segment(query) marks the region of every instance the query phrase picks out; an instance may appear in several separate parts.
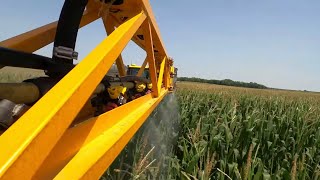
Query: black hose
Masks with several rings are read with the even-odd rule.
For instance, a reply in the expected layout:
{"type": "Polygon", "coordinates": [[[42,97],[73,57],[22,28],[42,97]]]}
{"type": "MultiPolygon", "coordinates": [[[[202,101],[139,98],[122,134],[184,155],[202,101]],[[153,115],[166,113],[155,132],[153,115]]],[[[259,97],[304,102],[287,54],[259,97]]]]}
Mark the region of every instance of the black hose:
{"type": "MultiPolygon", "coordinates": [[[[88,2],[88,0],[65,0],[59,19],[56,33],[54,43],[54,48],[57,47],[63,47],[72,49],[74,51],[79,27],[84,10],[88,2]]],[[[53,56],[53,60],[60,62],[64,62],[73,63],[73,59],[71,58],[58,57],[54,55],[53,56]]]]}
{"type": "Polygon", "coordinates": [[[45,61],[49,61],[51,60],[50,58],[34,54],[23,52],[15,50],[2,47],[0,47],[0,64],[3,65],[7,66],[20,67],[38,69],[44,69],[46,68],[45,63],[45,61]]]}
{"type": "Polygon", "coordinates": [[[52,61],[52,59],[47,57],[35,54],[23,52],[15,50],[2,47],[0,47],[0,64],[5,66],[20,67],[25,68],[40,69],[48,71],[53,71],[61,75],[61,76],[64,75],[71,70],[74,66],[73,64],[59,63],[52,61]]]}

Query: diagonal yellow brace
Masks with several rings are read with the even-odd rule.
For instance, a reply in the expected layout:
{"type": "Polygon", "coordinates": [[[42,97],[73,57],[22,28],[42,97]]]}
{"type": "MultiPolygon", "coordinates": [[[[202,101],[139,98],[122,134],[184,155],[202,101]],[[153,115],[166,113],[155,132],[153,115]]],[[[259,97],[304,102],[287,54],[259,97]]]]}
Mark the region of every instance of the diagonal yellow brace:
{"type": "MultiPolygon", "coordinates": [[[[113,19],[109,17],[111,17],[112,16],[108,16],[107,19],[102,18],[103,23],[108,36],[115,30],[115,28],[113,21],[112,23],[113,19]]],[[[125,66],[123,60],[122,55],[120,54],[116,61],[117,68],[120,76],[124,76],[126,75],[125,66]]]]}
{"type": "MultiPolygon", "coordinates": [[[[145,50],[145,47],[142,40],[141,42],[140,39],[135,36],[133,36],[132,41],[136,43],[139,47],[145,50]]],[[[108,17],[109,18],[113,21],[114,25],[117,26],[121,24],[121,21],[120,21],[116,18],[115,17],[113,14],[109,14],[108,17]]]]}
{"type": "Polygon", "coordinates": [[[147,54],[147,58],[146,56],[149,66],[149,71],[152,84],[153,84],[152,89],[152,93],[154,97],[158,97],[159,96],[159,92],[157,86],[157,77],[155,61],[153,45],[152,34],[150,24],[148,20],[146,20],[143,24],[142,26],[144,35],[145,43],[145,49],[147,54]]]}
{"type": "Polygon", "coordinates": [[[143,63],[137,74],[138,77],[141,77],[143,73],[148,62],[148,59],[146,58],[143,63]]]}
{"type": "Polygon", "coordinates": [[[162,87],[161,87],[163,82],[163,78],[164,72],[166,61],[166,56],[162,61],[160,65],[160,70],[157,84],[158,92],[160,92],[160,91],[162,87]]]}
{"type": "Polygon", "coordinates": [[[80,150],[66,166],[60,172],[54,179],[62,179],[60,180],[69,179],[98,179],[117,156],[129,141],[144,122],[156,106],[160,103],[163,98],[167,93],[167,90],[163,89],[160,94],[159,98],[154,98],[149,100],[143,104],[128,112],[126,116],[118,120],[118,122],[111,127],[107,129],[99,136],[98,136],[80,149],[80,150]]]}
{"type": "Polygon", "coordinates": [[[143,7],[145,11],[148,16],[148,20],[150,23],[151,28],[153,32],[154,32],[152,38],[153,36],[153,42],[158,49],[159,47],[159,53],[164,56],[167,56],[167,52],[161,37],[160,31],[155,19],[155,17],[152,10],[151,5],[150,6],[149,0],[142,0],[143,7]]]}
{"type": "MultiPolygon", "coordinates": [[[[86,145],[103,133],[105,131],[115,126],[116,124],[127,116],[129,112],[143,105],[148,103],[153,97],[149,94],[142,97],[136,99],[117,108],[107,112],[99,116],[86,121],[71,128],[66,131],[63,136],[52,150],[33,178],[38,179],[53,179],[63,168],[72,158],[79,150],[82,147],[86,145]]],[[[144,116],[145,120],[148,116],[148,113],[144,116]]]]}
{"type": "Polygon", "coordinates": [[[170,69],[169,65],[168,60],[166,60],[164,72],[164,78],[163,82],[164,80],[164,85],[167,90],[169,87],[169,83],[170,73],[170,69]]]}
{"type": "Polygon", "coordinates": [[[11,127],[0,137],[0,147],[1,151],[0,158],[0,178],[5,179],[30,179],[36,171],[76,116],[98,84],[103,77],[110,68],[115,60],[130,40],[140,26],[146,18],[145,13],[140,13],[120,26],[107,38],[100,44],[78,65],[58,83],[11,127]]]}
{"type": "MultiPolygon", "coordinates": [[[[54,41],[54,39],[58,22],[59,21],[56,21],[51,23],[30,31],[14,37],[0,42],[0,46],[31,53],[49,44],[54,41]]],[[[85,11],[80,23],[80,28],[98,19],[99,17],[97,11],[98,10],[92,10],[88,11],[85,11]]]]}
{"type": "Polygon", "coordinates": [[[116,60],[116,63],[118,70],[120,76],[126,76],[127,72],[125,71],[125,67],[121,53],[116,60]]]}

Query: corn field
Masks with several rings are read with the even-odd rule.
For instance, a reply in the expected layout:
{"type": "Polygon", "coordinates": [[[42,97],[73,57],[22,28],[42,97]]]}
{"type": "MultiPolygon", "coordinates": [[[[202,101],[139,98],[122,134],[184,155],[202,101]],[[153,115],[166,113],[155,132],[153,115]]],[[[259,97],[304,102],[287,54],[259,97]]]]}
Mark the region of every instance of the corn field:
{"type": "Polygon", "coordinates": [[[147,124],[151,122],[160,123],[152,128],[145,124],[136,137],[128,146],[106,173],[104,178],[109,179],[222,179],[251,179],[255,180],[264,179],[320,179],[320,94],[291,91],[267,90],[259,90],[191,83],[178,83],[178,88],[174,95],[178,103],[168,103],[167,98],[149,119],[147,124]],[[158,142],[153,144],[155,128],[157,130],[158,142]],[[163,110],[168,111],[163,116],[163,110]],[[179,110],[174,109],[177,104],[179,110]]]}
{"type": "Polygon", "coordinates": [[[210,85],[184,83],[179,86],[177,94],[180,107],[181,119],[178,146],[175,153],[177,160],[174,167],[180,170],[176,177],[183,179],[286,179],[320,179],[320,94],[270,90],[254,90],[239,88],[233,88],[210,85]]]}

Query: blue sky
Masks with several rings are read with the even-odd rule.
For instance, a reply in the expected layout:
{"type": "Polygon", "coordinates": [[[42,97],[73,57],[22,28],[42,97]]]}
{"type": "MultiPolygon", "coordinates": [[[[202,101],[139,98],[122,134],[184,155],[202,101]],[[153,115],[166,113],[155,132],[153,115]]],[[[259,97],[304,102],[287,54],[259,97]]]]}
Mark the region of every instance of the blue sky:
{"type": "MultiPolygon", "coordinates": [[[[179,69],[179,76],[193,76],[212,79],[230,79],[242,81],[251,81],[261,83],[271,87],[292,89],[320,91],[320,20],[320,1],[312,0],[222,0],[204,0],[200,1],[190,0],[150,0],[164,41],[168,52],[175,60],[175,64],[179,69]]],[[[46,1],[29,0],[20,2],[10,1],[1,2],[0,15],[1,26],[0,31],[0,41],[57,19],[64,0],[46,1]]],[[[80,30],[76,48],[82,59],[89,52],[106,36],[102,24],[100,20],[80,30]]],[[[130,42],[123,55],[126,63],[142,63],[146,54],[130,42]]],[[[40,54],[51,56],[52,46],[36,51],[40,54]]]]}

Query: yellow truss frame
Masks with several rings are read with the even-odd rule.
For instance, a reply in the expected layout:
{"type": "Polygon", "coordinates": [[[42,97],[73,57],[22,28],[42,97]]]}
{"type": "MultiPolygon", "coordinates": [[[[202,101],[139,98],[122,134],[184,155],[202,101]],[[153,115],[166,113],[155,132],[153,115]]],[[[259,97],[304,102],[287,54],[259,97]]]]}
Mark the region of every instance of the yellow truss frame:
{"type": "MultiPolygon", "coordinates": [[[[126,0],[123,5],[111,7],[120,9],[128,18],[124,22],[122,18],[124,14],[108,14],[107,19],[101,12],[100,4],[93,0],[90,0],[81,22],[82,27],[100,18],[103,20],[108,36],[87,56],[61,80],[13,125],[0,136],[0,179],[98,179],[105,171],[168,92],[170,75],[167,54],[163,43],[150,5],[148,0],[126,0]],[[143,68],[149,63],[150,75],[153,86],[153,92],[94,118],[89,119],[75,126],[71,125],[92,94],[95,89],[112,65],[116,61],[121,76],[125,74],[121,53],[131,39],[148,53],[143,68]],[[137,33],[143,33],[144,40],[137,38],[137,33]],[[158,53],[154,55],[154,47],[158,53]]],[[[6,47],[26,52],[33,52],[53,42],[56,29],[57,21],[1,42],[0,46],[6,47]]]]}

